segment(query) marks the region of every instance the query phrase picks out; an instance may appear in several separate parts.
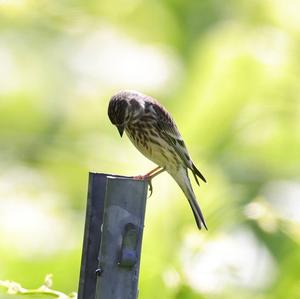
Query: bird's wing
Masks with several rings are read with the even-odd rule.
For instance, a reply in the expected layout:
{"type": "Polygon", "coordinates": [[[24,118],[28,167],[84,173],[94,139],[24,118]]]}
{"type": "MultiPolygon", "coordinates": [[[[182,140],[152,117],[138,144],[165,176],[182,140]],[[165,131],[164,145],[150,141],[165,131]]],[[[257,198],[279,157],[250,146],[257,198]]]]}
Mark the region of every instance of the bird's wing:
{"type": "Polygon", "coordinates": [[[160,131],[161,132],[168,142],[174,149],[180,157],[184,163],[186,167],[191,167],[191,160],[183,140],[182,137],[179,132],[174,121],[168,112],[161,106],[157,103],[157,104],[152,106],[156,114],[157,118],[157,124],[160,131]]]}
{"type": "Polygon", "coordinates": [[[199,185],[199,180],[198,182],[197,176],[206,182],[204,177],[196,167],[193,163],[191,159],[182,137],[174,121],[171,116],[160,104],[156,102],[152,106],[157,116],[157,124],[160,130],[160,131],[168,142],[174,149],[181,159],[184,164],[184,166],[192,170],[193,174],[198,185],[199,185]]]}

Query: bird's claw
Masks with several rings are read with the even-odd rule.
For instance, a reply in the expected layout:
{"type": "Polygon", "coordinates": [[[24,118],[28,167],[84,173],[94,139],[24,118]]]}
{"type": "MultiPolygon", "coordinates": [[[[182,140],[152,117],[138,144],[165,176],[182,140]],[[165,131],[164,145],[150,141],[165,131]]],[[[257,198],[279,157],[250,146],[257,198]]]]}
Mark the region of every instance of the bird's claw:
{"type": "Polygon", "coordinates": [[[131,177],[135,180],[146,180],[148,184],[149,188],[150,195],[147,197],[149,198],[151,197],[153,192],[153,188],[151,179],[150,175],[149,177],[147,176],[139,175],[137,176],[136,176],[131,177]]]}
{"type": "Polygon", "coordinates": [[[147,180],[149,188],[150,195],[148,197],[149,199],[152,195],[153,191],[152,181],[150,179],[148,180],[147,180]]]}

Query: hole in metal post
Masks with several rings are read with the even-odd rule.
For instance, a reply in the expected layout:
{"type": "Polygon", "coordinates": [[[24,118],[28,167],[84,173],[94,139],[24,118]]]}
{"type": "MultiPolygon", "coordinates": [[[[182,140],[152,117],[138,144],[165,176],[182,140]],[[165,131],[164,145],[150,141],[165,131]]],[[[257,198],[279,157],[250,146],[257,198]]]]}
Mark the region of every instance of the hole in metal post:
{"type": "Polygon", "coordinates": [[[123,237],[121,251],[119,257],[118,265],[122,267],[132,267],[136,264],[138,260],[137,245],[139,229],[136,225],[132,223],[127,223],[124,230],[123,237]]]}

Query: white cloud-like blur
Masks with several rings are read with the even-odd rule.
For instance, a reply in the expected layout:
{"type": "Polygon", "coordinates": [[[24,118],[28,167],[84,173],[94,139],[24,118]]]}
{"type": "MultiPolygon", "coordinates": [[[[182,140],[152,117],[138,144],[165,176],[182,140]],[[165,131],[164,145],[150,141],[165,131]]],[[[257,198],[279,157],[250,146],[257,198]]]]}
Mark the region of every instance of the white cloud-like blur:
{"type": "Polygon", "coordinates": [[[77,79],[77,89],[82,92],[91,94],[98,92],[102,88],[123,88],[147,90],[161,90],[168,87],[176,80],[182,75],[182,65],[178,57],[169,49],[159,46],[149,45],[140,43],[121,33],[108,26],[102,26],[93,32],[86,34],[82,40],[78,40],[78,45],[73,54],[69,56],[69,64],[77,79]]]}
{"type": "Polygon", "coordinates": [[[255,290],[267,287],[272,281],[276,273],[276,268],[274,260],[265,246],[257,240],[255,236],[250,230],[244,228],[226,235],[222,235],[212,240],[203,242],[203,249],[195,254],[190,246],[191,242],[186,242],[182,252],[182,257],[183,269],[186,279],[192,288],[202,293],[219,293],[229,288],[241,287],[255,290]]]}
{"type": "Polygon", "coordinates": [[[71,248],[76,244],[77,226],[72,225],[72,216],[59,204],[64,201],[57,194],[48,190],[46,181],[40,173],[24,167],[19,167],[4,174],[0,174],[0,226],[1,244],[2,244],[21,255],[29,256],[50,254],[59,250],[71,248]]]}
{"type": "Polygon", "coordinates": [[[277,215],[286,220],[295,222],[300,225],[300,182],[294,181],[273,181],[266,185],[263,191],[263,193],[267,199],[273,207],[277,215]]]}

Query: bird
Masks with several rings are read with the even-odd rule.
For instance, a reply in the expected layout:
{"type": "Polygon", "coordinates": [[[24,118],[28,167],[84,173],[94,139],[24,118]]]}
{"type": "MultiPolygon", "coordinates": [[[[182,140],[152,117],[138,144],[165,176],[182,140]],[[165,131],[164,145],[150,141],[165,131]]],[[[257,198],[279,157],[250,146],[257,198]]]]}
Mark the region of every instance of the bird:
{"type": "Polygon", "coordinates": [[[202,173],[198,170],[193,162],[182,137],[171,114],[154,98],[134,90],[122,90],[111,96],[108,107],[108,116],[112,124],[116,126],[121,137],[123,136],[124,130],[130,140],[139,151],[146,157],[157,165],[157,167],[143,176],[137,176],[133,178],[149,180],[150,186],[152,192],[151,180],[159,174],[165,171],[169,173],[177,183],[187,198],[193,213],[198,228],[201,229],[203,225],[207,231],[207,226],[202,212],[198,203],[189,178],[188,170],[191,171],[197,184],[200,185],[198,178],[205,182],[206,180],[202,173]]]}

